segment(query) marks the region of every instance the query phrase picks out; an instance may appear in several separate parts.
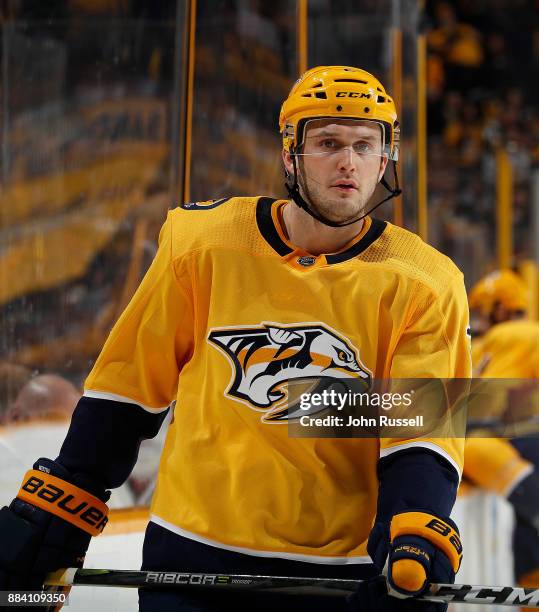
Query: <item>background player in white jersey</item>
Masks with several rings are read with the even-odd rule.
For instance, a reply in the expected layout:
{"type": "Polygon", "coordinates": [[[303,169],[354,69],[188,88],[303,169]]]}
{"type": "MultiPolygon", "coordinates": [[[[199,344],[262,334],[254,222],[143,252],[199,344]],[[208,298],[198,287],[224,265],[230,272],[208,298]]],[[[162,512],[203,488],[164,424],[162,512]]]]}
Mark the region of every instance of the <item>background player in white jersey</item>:
{"type": "MultiPolygon", "coordinates": [[[[428,438],[422,435],[349,439],[288,436],[288,424],[296,420],[298,405],[286,401],[288,387],[298,380],[358,382],[369,388],[374,378],[464,378],[470,375],[467,302],[461,274],[451,261],[407,231],[368,216],[378,204],[370,202],[380,181],[394,197],[400,191],[383,178],[388,164],[397,178],[398,124],[394,102],[377,78],[354,67],[316,67],[299,78],[283,105],[280,118],[289,200],[248,197],[185,204],[171,211],[161,233],[158,253],[139,289],[111,333],[89,377],[57,460],[40,459],[26,477],[16,499],[0,513],[0,535],[12,543],[0,552],[1,588],[40,586],[45,571],[81,563],[90,539],[105,523],[107,488],[120,486],[132,469],[141,438],[154,437],[171,402],[176,402],[163,453],[144,546],[143,568],[155,570],[365,578],[354,597],[331,605],[333,610],[432,610],[443,607],[411,600],[432,582],[452,582],[463,552],[457,529],[450,519],[463,461],[463,438],[428,438]],[[38,496],[49,481],[95,508],[93,524],[38,496]],[[392,598],[385,591],[385,581],[377,577],[387,561],[392,598]]],[[[225,598],[143,590],[140,594],[140,610],[226,610],[236,608],[326,610],[327,602],[314,598],[225,598]]]]}
{"type": "MultiPolygon", "coordinates": [[[[66,436],[73,411],[80,397],[80,391],[70,381],[56,374],[42,374],[31,377],[22,387],[12,403],[7,408],[0,431],[0,504],[10,503],[12,492],[20,482],[20,475],[26,467],[28,454],[52,455],[56,454],[66,436]]],[[[110,508],[123,508],[134,505],[135,497],[131,488],[132,474],[130,479],[120,487],[115,489],[108,504],[110,508]]],[[[146,449],[150,471],[155,465],[146,449]]],[[[137,477],[141,480],[146,475],[143,470],[137,470],[137,477]]]]}

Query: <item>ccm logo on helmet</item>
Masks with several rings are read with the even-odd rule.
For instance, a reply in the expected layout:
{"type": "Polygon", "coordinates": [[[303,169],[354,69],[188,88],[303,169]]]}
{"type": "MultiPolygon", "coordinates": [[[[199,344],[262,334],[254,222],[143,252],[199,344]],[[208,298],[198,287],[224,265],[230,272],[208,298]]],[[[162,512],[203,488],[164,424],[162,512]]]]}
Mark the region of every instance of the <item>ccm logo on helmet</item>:
{"type": "Polygon", "coordinates": [[[338,91],[340,92],[336,92],[336,97],[340,97],[359,98],[367,98],[367,99],[371,97],[371,94],[368,93],[354,92],[338,91]]]}
{"type": "Polygon", "coordinates": [[[35,476],[31,476],[21,487],[22,490],[43,500],[78,518],[100,532],[103,530],[108,521],[106,515],[100,510],[84,501],[78,501],[73,494],[66,494],[64,490],[52,484],[40,479],[35,476]]]}

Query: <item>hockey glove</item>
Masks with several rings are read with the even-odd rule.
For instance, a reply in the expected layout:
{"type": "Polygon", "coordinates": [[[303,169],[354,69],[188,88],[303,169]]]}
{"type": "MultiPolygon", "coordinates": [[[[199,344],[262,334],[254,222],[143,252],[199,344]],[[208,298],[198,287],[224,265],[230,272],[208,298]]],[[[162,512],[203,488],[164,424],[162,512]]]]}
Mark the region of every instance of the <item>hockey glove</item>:
{"type": "Polygon", "coordinates": [[[419,595],[426,591],[430,582],[453,583],[462,558],[462,547],[457,527],[450,519],[442,519],[431,514],[420,511],[407,511],[393,516],[389,529],[385,523],[376,523],[370,535],[368,543],[368,552],[381,573],[387,558],[388,564],[387,588],[385,588],[385,579],[381,577],[361,583],[354,598],[356,609],[371,612],[404,612],[410,610],[420,610],[424,612],[436,612],[446,609],[446,605],[427,602],[419,602],[409,598],[419,595]]]}
{"type": "Polygon", "coordinates": [[[71,474],[59,464],[49,459],[43,458],[38,460],[24,478],[18,494],[9,507],[2,507],[0,514],[0,590],[41,590],[47,573],[66,567],[82,567],[86,551],[92,536],[100,533],[106,524],[108,509],[105,503],[111,494],[80,474],[71,474]]]}
{"type": "Polygon", "coordinates": [[[390,594],[403,598],[423,593],[431,582],[453,583],[462,559],[462,546],[458,529],[451,519],[438,517],[424,512],[404,512],[393,517],[390,526],[390,546],[388,560],[388,582],[390,594]]]}

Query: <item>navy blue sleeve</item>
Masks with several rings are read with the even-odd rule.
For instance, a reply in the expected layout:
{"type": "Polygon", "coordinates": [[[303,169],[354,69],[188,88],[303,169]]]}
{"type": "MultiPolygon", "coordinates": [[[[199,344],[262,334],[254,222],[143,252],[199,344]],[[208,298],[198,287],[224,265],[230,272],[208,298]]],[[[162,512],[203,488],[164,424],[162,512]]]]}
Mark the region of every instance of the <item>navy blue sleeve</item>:
{"type": "Polygon", "coordinates": [[[440,455],[428,449],[419,447],[395,452],[379,460],[378,467],[379,489],[378,493],[377,516],[369,537],[367,549],[376,567],[382,572],[390,546],[390,524],[392,517],[396,514],[408,511],[421,511],[441,517],[449,517],[455,501],[459,482],[459,477],[454,467],[440,455]]]}
{"type": "Polygon", "coordinates": [[[378,468],[379,488],[377,512],[377,522],[389,523],[391,517],[397,513],[409,510],[419,510],[444,517],[449,516],[455,502],[459,481],[459,477],[455,468],[438,453],[424,448],[414,448],[395,452],[379,461],[378,468]]]}
{"type": "Polygon", "coordinates": [[[166,410],[157,414],[151,413],[134,404],[119,402],[110,400],[82,397],[76,406],[67,435],[56,460],[71,473],[83,473],[101,484],[106,488],[114,488],[120,486],[129,476],[137,460],[140,445],[143,439],[153,438],[157,434],[168,411],[166,410]]]}

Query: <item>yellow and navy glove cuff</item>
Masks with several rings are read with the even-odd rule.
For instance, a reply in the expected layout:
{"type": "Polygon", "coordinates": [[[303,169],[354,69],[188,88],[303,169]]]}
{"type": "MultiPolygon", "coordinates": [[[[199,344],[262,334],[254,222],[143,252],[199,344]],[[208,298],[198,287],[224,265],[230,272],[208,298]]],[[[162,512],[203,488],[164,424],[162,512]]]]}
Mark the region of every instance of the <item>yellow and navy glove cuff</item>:
{"type": "MultiPolygon", "coordinates": [[[[447,557],[455,574],[458,570],[462,560],[462,545],[458,529],[452,520],[448,518],[443,518],[421,511],[409,511],[393,515],[390,525],[390,539],[392,546],[393,558],[401,546],[413,546],[413,541],[403,540],[404,536],[412,536],[423,538],[447,557]]],[[[415,553],[409,549],[410,557],[425,565],[427,559],[420,553],[415,553]]],[[[402,552],[406,552],[403,547],[402,552]]]]}
{"type": "Polygon", "coordinates": [[[100,489],[79,474],[71,475],[58,463],[46,458],[41,458],[34,464],[33,469],[26,473],[15,501],[19,500],[37,507],[60,518],[92,536],[100,535],[108,520],[108,509],[106,503],[111,493],[100,489]]]}

